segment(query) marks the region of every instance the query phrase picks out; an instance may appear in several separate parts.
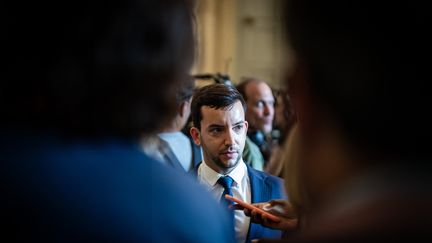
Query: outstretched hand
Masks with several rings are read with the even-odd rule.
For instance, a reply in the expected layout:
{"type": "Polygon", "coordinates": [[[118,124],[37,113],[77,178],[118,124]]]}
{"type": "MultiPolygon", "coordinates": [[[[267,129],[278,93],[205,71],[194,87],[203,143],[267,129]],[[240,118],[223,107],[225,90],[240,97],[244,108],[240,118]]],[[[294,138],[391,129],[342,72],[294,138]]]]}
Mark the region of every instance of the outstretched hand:
{"type": "Polygon", "coordinates": [[[296,230],[298,222],[297,216],[293,207],[288,201],[284,200],[272,200],[264,203],[260,203],[252,204],[255,206],[270,213],[279,217],[281,221],[277,222],[270,219],[263,215],[259,214],[256,210],[252,210],[245,208],[238,204],[232,205],[231,207],[236,210],[243,210],[245,214],[250,217],[253,223],[257,223],[270,228],[281,230],[296,230]]]}

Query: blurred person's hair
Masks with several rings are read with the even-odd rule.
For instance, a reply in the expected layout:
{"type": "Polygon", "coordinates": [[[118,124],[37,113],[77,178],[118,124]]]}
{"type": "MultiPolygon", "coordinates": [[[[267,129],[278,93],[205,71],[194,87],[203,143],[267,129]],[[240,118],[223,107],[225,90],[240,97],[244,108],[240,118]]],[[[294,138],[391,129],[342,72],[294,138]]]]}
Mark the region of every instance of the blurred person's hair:
{"type": "MultiPolygon", "coordinates": [[[[357,2],[343,1],[290,0],[287,5],[286,21],[288,38],[297,55],[298,63],[302,65],[300,70],[307,82],[308,88],[313,95],[315,104],[332,116],[344,133],[347,139],[366,152],[384,158],[395,157],[400,158],[411,157],[415,158],[430,157],[430,144],[416,141],[428,141],[431,137],[431,120],[428,113],[430,109],[430,91],[427,87],[430,79],[429,57],[426,52],[430,47],[428,29],[431,15],[427,6],[419,1],[383,3],[375,1],[361,1],[357,2]]],[[[293,86],[299,85],[298,80],[288,84],[293,86]]]]}
{"type": "Polygon", "coordinates": [[[265,81],[254,77],[243,77],[240,82],[236,85],[236,87],[238,91],[243,97],[246,102],[248,99],[247,95],[246,94],[246,87],[251,83],[266,83],[265,81]]]}
{"type": "Polygon", "coordinates": [[[176,98],[177,106],[181,105],[184,102],[189,100],[192,96],[194,92],[195,88],[194,81],[195,79],[192,77],[190,77],[190,82],[184,82],[179,86],[177,87],[176,94],[176,98]]]}
{"type": "Polygon", "coordinates": [[[137,136],[154,131],[173,117],[175,110],[175,93],[179,84],[190,81],[189,73],[194,57],[193,14],[193,1],[188,0],[138,1],[79,1],[19,2],[9,2],[2,7],[7,16],[7,21],[3,21],[2,55],[5,65],[2,81],[0,85],[0,107],[2,111],[1,127],[27,131],[55,130],[70,136],[117,136],[126,137],[137,136]]]}
{"type": "Polygon", "coordinates": [[[284,124],[275,124],[283,127],[279,127],[279,129],[282,129],[282,134],[280,134],[280,144],[282,144],[286,139],[292,127],[293,127],[297,120],[297,118],[294,110],[288,93],[286,89],[280,89],[275,92],[275,107],[282,104],[279,104],[279,100],[276,98],[280,97],[283,104],[283,118],[284,124]]]}
{"type": "Polygon", "coordinates": [[[236,88],[230,85],[220,84],[212,84],[203,87],[197,90],[194,94],[192,99],[191,110],[191,114],[194,127],[201,129],[201,125],[200,123],[202,119],[201,107],[206,106],[215,109],[229,109],[238,101],[240,101],[244,110],[246,109],[246,105],[243,98],[236,88]]]}

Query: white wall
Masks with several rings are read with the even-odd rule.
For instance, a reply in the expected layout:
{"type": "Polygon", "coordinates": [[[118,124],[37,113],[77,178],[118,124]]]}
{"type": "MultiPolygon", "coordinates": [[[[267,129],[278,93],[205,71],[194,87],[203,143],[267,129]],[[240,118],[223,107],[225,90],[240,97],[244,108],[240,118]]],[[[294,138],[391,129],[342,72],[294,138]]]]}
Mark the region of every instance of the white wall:
{"type": "Polygon", "coordinates": [[[218,72],[227,73],[236,84],[243,77],[248,76],[252,76],[261,78],[269,82],[272,87],[279,88],[285,72],[285,66],[292,67],[292,59],[285,47],[284,49],[281,15],[280,13],[282,0],[198,0],[197,13],[198,33],[198,47],[199,53],[197,63],[194,69],[194,73],[213,73],[218,72]]]}

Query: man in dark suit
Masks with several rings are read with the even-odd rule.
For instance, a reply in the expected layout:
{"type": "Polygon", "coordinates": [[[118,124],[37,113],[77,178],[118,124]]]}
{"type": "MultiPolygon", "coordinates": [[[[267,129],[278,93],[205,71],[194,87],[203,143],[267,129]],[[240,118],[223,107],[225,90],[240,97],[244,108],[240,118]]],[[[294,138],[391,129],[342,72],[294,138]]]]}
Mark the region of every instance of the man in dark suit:
{"type": "MultiPolygon", "coordinates": [[[[249,203],[255,203],[275,199],[286,198],[283,187],[283,183],[281,179],[256,170],[245,164],[242,158],[242,153],[244,148],[248,124],[245,120],[245,103],[240,93],[232,86],[221,84],[214,84],[203,87],[196,92],[193,97],[191,111],[193,126],[190,131],[195,143],[201,146],[203,150],[203,162],[196,169],[198,180],[209,188],[215,196],[225,202],[221,196],[226,192],[249,203]],[[224,185],[222,180],[227,180],[233,185],[224,185]]],[[[250,219],[241,211],[235,211],[235,217],[236,237],[238,242],[249,242],[253,239],[264,237],[277,238],[281,235],[280,231],[269,229],[257,224],[251,224],[250,219]]]]}
{"type": "Polygon", "coordinates": [[[4,16],[1,52],[5,65],[0,86],[0,108],[2,115],[0,122],[0,211],[1,242],[105,242],[234,242],[234,233],[229,216],[197,182],[146,156],[140,150],[139,137],[154,132],[174,115],[175,106],[172,98],[178,84],[191,81],[187,74],[193,62],[194,46],[191,2],[186,0],[132,1],[76,1],[9,2],[3,6],[4,16]]]}

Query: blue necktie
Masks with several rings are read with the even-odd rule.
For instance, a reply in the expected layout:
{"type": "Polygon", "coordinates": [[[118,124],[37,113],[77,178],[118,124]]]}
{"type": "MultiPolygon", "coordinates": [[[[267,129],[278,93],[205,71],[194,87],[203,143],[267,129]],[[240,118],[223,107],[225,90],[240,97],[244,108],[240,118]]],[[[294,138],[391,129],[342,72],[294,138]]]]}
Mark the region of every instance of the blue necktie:
{"type": "Polygon", "coordinates": [[[220,177],[217,182],[224,187],[224,190],[221,198],[221,202],[224,202],[228,204],[228,205],[232,205],[234,204],[233,202],[226,199],[225,196],[227,194],[231,196],[233,196],[233,194],[231,188],[231,187],[233,183],[233,179],[229,176],[222,176],[224,177],[220,177]]]}

